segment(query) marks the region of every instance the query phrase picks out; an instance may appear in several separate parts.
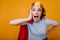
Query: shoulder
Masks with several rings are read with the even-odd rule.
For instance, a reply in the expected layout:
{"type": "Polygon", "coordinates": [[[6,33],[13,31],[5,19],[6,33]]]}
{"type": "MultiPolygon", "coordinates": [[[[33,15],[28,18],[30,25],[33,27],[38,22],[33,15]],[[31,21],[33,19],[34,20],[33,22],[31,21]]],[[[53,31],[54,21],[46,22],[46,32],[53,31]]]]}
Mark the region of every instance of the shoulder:
{"type": "Polygon", "coordinates": [[[52,20],[52,19],[45,18],[45,21],[48,22],[58,22],[56,20],[52,20]]]}
{"type": "Polygon", "coordinates": [[[58,25],[58,22],[55,20],[53,20],[46,18],[44,20],[47,25],[54,25],[52,26],[58,25]]]}

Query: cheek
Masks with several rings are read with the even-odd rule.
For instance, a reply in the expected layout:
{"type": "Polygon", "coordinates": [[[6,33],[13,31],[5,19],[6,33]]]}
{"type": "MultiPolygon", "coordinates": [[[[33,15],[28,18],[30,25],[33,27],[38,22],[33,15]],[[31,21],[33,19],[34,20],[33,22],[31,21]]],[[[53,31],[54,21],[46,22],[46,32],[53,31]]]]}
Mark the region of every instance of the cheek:
{"type": "Polygon", "coordinates": [[[38,14],[41,14],[43,12],[38,12],[38,14]]]}
{"type": "Polygon", "coordinates": [[[36,15],[34,11],[31,12],[32,15],[36,15]]]}
{"type": "Polygon", "coordinates": [[[35,11],[30,12],[33,14],[35,14],[35,11]]]}
{"type": "Polygon", "coordinates": [[[32,16],[36,15],[32,13],[32,16]]]}
{"type": "Polygon", "coordinates": [[[42,13],[43,12],[38,12],[38,15],[41,15],[42,13]]]}

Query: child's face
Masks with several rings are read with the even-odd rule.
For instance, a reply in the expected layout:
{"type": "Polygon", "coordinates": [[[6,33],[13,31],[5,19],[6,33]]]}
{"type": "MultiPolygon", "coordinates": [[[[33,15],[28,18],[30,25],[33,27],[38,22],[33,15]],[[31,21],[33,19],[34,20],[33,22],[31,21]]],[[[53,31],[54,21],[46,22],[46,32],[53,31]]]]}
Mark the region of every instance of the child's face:
{"type": "Polygon", "coordinates": [[[31,10],[32,16],[33,16],[33,20],[36,22],[40,20],[40,18],[42,11],[42,7],[40,6],[34,5],[31,10]]]}

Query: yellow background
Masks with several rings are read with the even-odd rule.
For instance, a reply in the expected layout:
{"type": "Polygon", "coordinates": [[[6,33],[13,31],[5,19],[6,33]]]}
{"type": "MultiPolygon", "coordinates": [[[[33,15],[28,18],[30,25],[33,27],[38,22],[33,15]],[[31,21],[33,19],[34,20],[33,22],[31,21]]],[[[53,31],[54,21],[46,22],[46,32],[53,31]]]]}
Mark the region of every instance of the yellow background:
{"type": "MultiPolygon", "coordinates": [[[[28,17],[28,13],[32,3],[36,1],[38,0],[35,0],[0,0],[0,40],[17,40],[20,27],[21,26],[12,26],[9,24],[10,20],[18,18],[24,18],[28,17]]],[[[46,10],[46,18],[47,18],[58,21],[59,23],[60,21],[59,17],[60,19],[60,0],[39,0],[37,1],[40,1],[46,10]]],[[[48,39],[51,40],[60,40],[60,27],[58,25],[58,28],[53,32],[49,34],[48,39]]],[[[47,28],[50,29],[50,28],[51,27],[47,28]]]]}

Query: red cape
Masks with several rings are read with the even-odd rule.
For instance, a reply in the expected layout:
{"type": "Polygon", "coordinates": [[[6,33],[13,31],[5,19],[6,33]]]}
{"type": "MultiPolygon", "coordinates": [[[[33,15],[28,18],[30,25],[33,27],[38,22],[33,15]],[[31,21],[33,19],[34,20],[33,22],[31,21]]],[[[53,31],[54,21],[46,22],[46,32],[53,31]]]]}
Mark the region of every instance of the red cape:
{"type": "MultiPolygon", "coordinates": [[[[29,34],[28,30],[28,26],[26,25],[20,25],[20,31],[18,36],[18,40],[28,40],[28,32],[29,34]]],[[[29,20],[31,21],[27,21],[32,24],[33,22],[33,20],[29,20]]]]}

